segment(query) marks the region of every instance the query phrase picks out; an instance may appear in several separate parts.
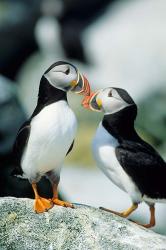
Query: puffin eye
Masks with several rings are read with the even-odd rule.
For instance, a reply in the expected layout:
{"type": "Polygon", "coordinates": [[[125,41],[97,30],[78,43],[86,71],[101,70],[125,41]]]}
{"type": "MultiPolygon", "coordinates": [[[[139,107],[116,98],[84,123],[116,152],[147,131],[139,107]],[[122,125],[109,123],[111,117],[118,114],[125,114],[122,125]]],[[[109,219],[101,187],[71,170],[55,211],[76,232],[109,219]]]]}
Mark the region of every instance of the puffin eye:
{"type": "Polygon", "coordinates": [[[110,90],[108,94],[108,97],[112,97],[112,90],[110,90]]]}
{"type": "Polygon", "coordinates": [[[69,68],[64,72],[67,76],[70,72],[70,68],[69,68]]]}

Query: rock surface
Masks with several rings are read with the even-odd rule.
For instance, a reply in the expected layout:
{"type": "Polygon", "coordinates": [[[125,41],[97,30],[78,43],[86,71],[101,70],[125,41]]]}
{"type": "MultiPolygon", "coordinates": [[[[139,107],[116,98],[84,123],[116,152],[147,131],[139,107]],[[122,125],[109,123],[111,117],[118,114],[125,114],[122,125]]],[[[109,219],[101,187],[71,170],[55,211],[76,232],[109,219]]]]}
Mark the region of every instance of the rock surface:
{"type": "Polygon", "coordinates": [[[94,208],[82,205],[76,205],[76,209],[64,208],[56,206],[47,212],[42,214],[37,214],[33,212],[33,200],[27,199],[21,199],[8,197],[6,198],[0,198],[0,209],[1,213],[0,226],[0,250],[29,250],[33,249],[47,250],[45,249],[51,250],[55,249],[60,250],[78,250],[76,249],[85,250],[98,250],[102,249],[107,250],[114,250],[116,249],[121,250],[143,249],[166,250],[166,237],[140,227],[129,221],[104,211],[94,208]]]}

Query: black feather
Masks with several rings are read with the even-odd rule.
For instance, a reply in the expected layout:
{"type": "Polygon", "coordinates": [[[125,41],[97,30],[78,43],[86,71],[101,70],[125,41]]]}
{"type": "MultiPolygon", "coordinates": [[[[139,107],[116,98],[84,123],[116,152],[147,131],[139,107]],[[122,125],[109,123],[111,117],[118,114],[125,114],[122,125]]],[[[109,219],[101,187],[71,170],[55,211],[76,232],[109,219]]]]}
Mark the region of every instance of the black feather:
{"type": "Polygon", "coordinates": [[[137,113],[137,108],[135,104],[129,106],[118,112],[112,114],[104,115],[102,122],[103,127],[120,142],[125,139],[131,140],[136,141],[134,140],[139,140],[139,138],[134,128],[134,121],[136,117],[137,113]]]}
{"type": "Polygon", "coordinates": [[[119,162],[125,171],[133,180],[143,195],[146,195],[151,198],[158,198],[162,199],[166,198],[166,164],[157,152],[148,144],[142,140],[138,142],[128,141],[124,140],[116,149],[116,155],[119,162]]]}

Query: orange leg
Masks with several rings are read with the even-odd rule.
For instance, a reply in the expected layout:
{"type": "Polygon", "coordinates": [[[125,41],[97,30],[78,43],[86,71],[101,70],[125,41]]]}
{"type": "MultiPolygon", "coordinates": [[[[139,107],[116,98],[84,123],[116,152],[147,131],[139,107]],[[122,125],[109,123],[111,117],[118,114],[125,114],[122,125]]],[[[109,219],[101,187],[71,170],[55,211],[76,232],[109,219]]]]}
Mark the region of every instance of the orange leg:
{"type": "Polygon", "coordinates": [[[60,206],[74,208],[73,204],[72,204],[68,202],[63,201],[58,199],[58,197],[57,184],[53,184],[52,188],[53,186],[53,195],[52,202],[57,205],[60,206]]]}
{"type": "Polygon", "coordinates": [[[125,218],[129,216],[131,213],[137,209],[138,205],[137,203],[134,203],[130,208],[122,212],[118,212],[108,209],[101,207],[99,208],[101,209],[115,214],[125,218]]]}
{"type": "Polygon", "coordinates": [[[132,221],[138,225],[142,226],[146,228],[150,228],[155,226],[155,209],[154,205],[151,205],[150,208],[150,220],[149,224],[142,224],[134,221],[132,221]]]}
{"type": "Polygon", "coordinates": [[[32,183],[32,186],[35,196],[34,209],[36,213],[41,213],[47,211],[51,208],[53,207],[53,203],[50,200],[40,197],[37,191],[37,187],[36,183],[32,183]]]}
{"type": "MultiPolygon", "coordinates": [[[[129,216],[131,213],[137,209],[138,205],[136,202],[135,204],[134,204],[128,209],[122,212],[116,212],[112,210],[100,207],[100,209],[104,210],[105,211],[111,212],[115,214],[125,218],[129,216]]],[[[138,225],[142,226],[146,228],[150,228],[154,226],[155,226],[155,209],[154,205],[151,205],[150,208],[150,222],[147,224],[141,224],[141,223],[130,220],[131,221],[137,224],[138,225]]]]}

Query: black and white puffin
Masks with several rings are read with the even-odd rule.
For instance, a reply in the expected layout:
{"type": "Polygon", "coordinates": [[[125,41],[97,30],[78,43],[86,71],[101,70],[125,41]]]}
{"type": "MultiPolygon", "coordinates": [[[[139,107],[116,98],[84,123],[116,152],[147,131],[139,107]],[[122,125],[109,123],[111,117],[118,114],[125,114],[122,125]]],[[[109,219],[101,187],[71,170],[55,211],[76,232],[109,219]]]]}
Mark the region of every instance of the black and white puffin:
{"type": "Polygon", "coordinates": [[[35,197],[34,210],[39,213],[48,210],[55,204],[67,207],[74,207],[69,202],[65,202],[58,199],[57,189],[60,178],[60,173],[62,165],[66,155],[72,150],[77,127],[77,121],[75,115],[69,106],[67,100],[67,91],[71,90],[76,93],[86,95],[88,95],[90,91],[90,87],[86,78],[79,72],[75,66],[69,63],[61,61],[58,61],[50,66],[43,75],[40,82],[37,105],[32,115],[21,127],[16,138],[13,151],[14,155],[14,165],[15,167],[12,174],[17,177],[23,178],[27,178],[32,185],[34,191],[35,197]],[[46,175],[52,184],[53,192],[53,198],[50,200],[40,197],[37,191],[37,183],[43,175],[46,175]]]}
{"type": "Polygon", "coordinates": [[[155,202],[166,202],[166,163],[156,151],[153,147],[140,138],[133,125],[137,115],[137,107],[135,103],[128,93],[123,89],[109,87],[90,94],[90,97],[85,99],[84,107],[96,111],[104,111],[104,116],[102,121],[99,125],[93,141],[93,154],[97,164],[109,179],[120,188],[130,195],[132,202],[132,206],[128,209],[120,213],[104,208],[101,209],[112,212],[124,217],[128,217],[133,211],[137,209],[139,203],[143,201],[149,205],[150,211],[150,223],[142,225],[144,224],[136,223],[147,228],[153,227],[155,224],[155,202]]]}

